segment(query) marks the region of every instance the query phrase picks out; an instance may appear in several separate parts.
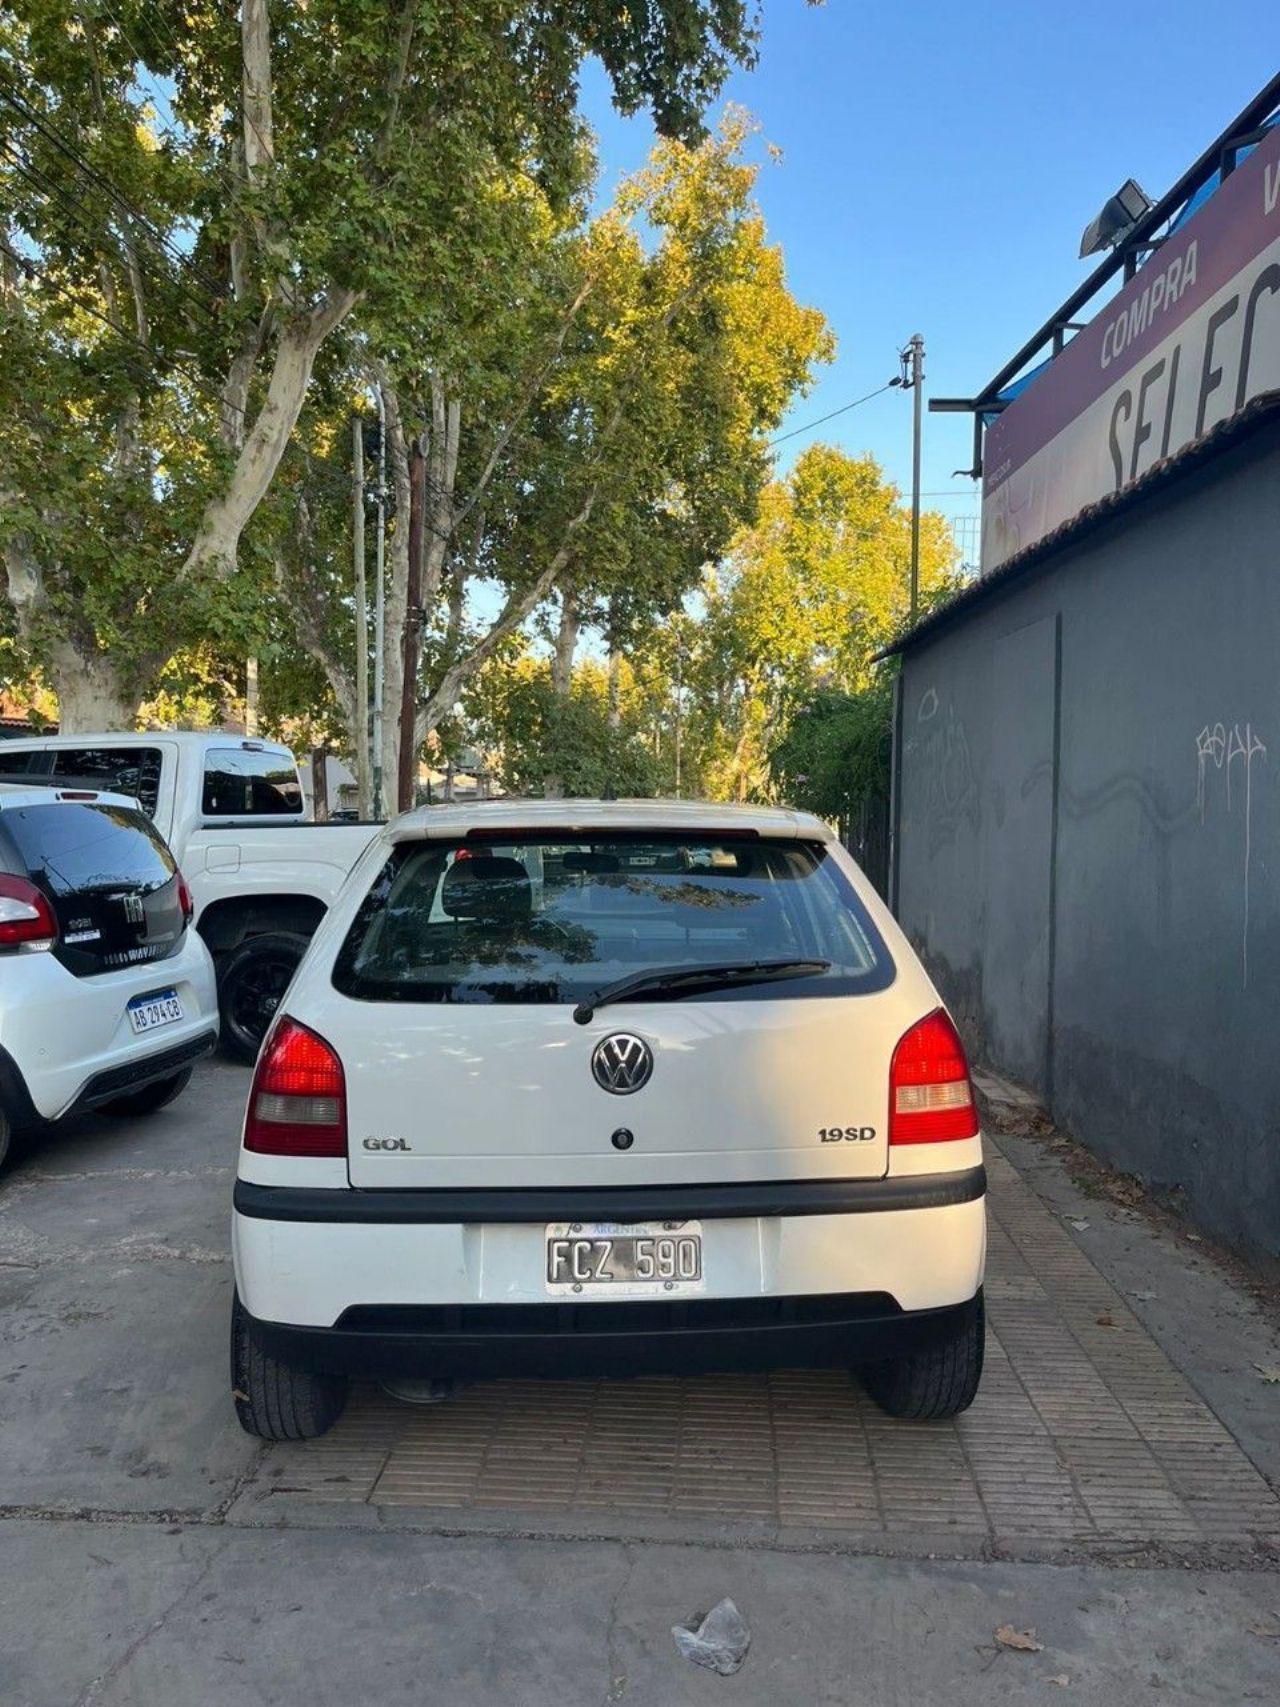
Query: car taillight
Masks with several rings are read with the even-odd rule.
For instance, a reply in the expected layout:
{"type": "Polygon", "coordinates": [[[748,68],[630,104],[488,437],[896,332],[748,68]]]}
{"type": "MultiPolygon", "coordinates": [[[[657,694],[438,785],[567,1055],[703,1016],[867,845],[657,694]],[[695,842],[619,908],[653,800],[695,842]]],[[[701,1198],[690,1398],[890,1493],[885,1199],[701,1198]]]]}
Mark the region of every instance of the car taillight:
{"type": "Polygon", "coordinates": [[[257,1064],[250,1093],[244,1140],[245,1148],[260,1153],[296,1156],[346,1156],[347,1148],[345,1077],[339,1057],[325,1040],[290,1017],[281,1016],[270,1031],[257,1064]]]}
{"type": "Polygon", "coordinates": [[[949,1016],[940,1008],[912,1027],[898,1042],[891,1063],[889,1144],[935,1142],[975,1137],[980,1129],[964,1047],[949,1016]]]}
{"type": "Polygon", "coordinates": [[[190,888],[181,870],[176,872],[178,888],[178,896],[185,924],[190,925],[194,915],[194,903],[190,888]]]}
{"type": "Polygon", "coordinates": [[[58,924],[48,897],[33,884],[25,879],[0,874],[0,949],[49,949],[58,938],[58,924]]]}

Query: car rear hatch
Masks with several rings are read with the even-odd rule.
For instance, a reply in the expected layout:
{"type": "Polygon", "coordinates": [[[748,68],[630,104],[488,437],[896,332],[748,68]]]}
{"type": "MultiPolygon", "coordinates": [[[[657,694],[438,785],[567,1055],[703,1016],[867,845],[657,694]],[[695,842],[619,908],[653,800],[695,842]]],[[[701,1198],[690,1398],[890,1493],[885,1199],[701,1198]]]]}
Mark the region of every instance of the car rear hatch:
{"type": "Polygon", "coordinates": [[[48,896],[60,930],[53,952],[72,974],[85,976],[167,958],[181,945],[187,921],[182,883],[169,850],[147,818],[134,808],[93,798],[75,800],[64,797],[42,803],[7,806],[0,817],[0,829],[35,886],[48,896]]]}
{"type": "Polygon", "coordinates": [[[334,970],[341,1015],[324,999],[345,1072],[351,1184],[363,1188],[642,1185],[880,1177],[887,1171],[888,1066],[903,1026],[889,953],[845,873],[822,845],[741,836],[652,837],[606,835],[458,848],[418,841],[395,849],[349,933],[334,970]],[[667,967],[688,981],[593,1002],[602,989],[667,967]]]}

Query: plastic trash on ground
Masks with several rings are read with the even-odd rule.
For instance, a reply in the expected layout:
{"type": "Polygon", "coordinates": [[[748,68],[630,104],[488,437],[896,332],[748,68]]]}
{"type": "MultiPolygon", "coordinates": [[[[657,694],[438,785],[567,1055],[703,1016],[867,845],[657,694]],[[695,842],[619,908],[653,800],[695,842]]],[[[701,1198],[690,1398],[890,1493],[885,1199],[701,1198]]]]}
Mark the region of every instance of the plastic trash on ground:
{"type": "Polygon", "coordinates": [[[691,1662],[715,1671],[721,1675],[731,1675],[739,1669],[745,1659],[751,1640],[750,1631],[733,1601],[725,1598],[695,1626],[674,1625],[672,1632],[679,1653],[691,1662]]]}

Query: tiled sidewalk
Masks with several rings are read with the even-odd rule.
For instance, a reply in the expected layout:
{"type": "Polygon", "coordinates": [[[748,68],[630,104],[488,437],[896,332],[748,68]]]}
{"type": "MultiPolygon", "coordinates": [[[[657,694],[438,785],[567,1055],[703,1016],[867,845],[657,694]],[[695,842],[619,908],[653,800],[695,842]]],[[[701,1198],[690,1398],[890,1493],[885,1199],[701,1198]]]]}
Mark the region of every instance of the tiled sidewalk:
{"type": "Polygon", "coordinates": [[[427,1520],[462,1530],[493,1527],[498,1520],[593,1534],[745,1532],[838,1538],[884,1549],[1032,1552],[1148,1547],[1264,1554],[1280,1544],[1280,1501],[1224,1428],[1058,1221],[995,1148],[991,1149],[987,1367],[978,1401],[957,1423],[914,1426],[889,1421],[864,1397],[855,1380],[838,1371],[632,1382],[503,1382],[473,1386],[438,1408],[415,1409],[362,1393],[330,1437],[304,1446],[272,1448],[241,1503],[240,1515],[256,1523],[319,1504],[375,1506],[384,1522],[427,1520]]]}

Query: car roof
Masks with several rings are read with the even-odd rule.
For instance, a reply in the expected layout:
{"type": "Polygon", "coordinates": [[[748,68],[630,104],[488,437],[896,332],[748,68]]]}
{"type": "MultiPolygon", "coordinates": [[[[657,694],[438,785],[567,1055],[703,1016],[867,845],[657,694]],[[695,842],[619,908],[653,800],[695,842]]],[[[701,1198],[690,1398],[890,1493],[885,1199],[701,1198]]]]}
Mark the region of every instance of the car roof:
{"type": "Polygon", "coordinates": [[[23,783],[0,782],[0,810],[35,805],[46,805],[59,803],[105,805],[141,810],[138,801],[133,797],[113,792],[70,787],[44,787],[23,783]]]}
{"type": "Polygon", "coordinates": [[[834,840],[832,828],[814,815],[787,808],[666,799],[501,799],[421,807],[394,820],[386,833],[392,841],[509,832],[514,838],[525,832],[536,834],[620,831],[735,834],[751,833],[770,837],[824,842],[834,840]]]}
{"type": "Polygon", "coordinates": [[[141,746],[154,746],[160,742],[203,748],[228,746],[282,753],[293,759],[293,753],[284,743],[220,730],[186,731],[158,730],[145,732],[121,732],[101,731],[82,734],[31,735],[0,741],[0,771],[4,768],[4,754],[8,751],[48,750],[68,747],[77,748],[141,746]]]}

